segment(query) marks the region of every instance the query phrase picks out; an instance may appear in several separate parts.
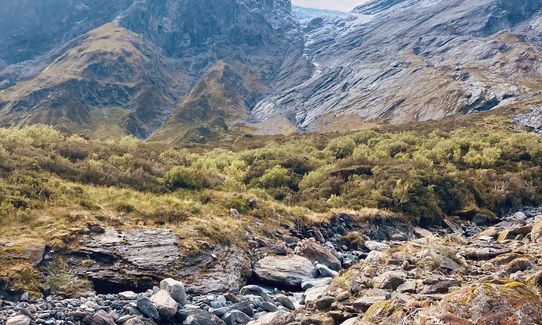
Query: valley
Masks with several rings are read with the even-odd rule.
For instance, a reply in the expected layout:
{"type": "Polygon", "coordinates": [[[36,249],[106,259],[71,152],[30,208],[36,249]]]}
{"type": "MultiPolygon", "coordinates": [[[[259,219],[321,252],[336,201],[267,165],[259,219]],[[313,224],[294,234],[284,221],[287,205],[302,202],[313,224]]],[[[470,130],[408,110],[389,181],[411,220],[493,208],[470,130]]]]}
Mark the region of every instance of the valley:
{"type": "Polygon", "coordinates": [[[540,324],[542,317],[542,2],[535,0],[367,0],[348,13],[292,6],[290,0],[53,0],[0,0],[0,187],[0,325],[242,325],[441,325],[540,324]]]}

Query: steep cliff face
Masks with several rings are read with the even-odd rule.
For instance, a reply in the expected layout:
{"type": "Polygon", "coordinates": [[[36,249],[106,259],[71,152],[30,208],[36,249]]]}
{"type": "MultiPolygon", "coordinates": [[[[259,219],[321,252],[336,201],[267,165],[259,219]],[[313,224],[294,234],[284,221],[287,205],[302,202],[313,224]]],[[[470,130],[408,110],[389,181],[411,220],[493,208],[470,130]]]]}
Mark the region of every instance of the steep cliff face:
{"type": "Polygon", "coordinates": [[[254,111],[255,120],[264,120],[279,113],[288,115],[300,128],[317,131],[326,121],[343,116],[354,116],[366,120],[401,122],[416,120],[436,119],[452,114],[485,110],[494,108],[504,101],[519,101],[539,94],[542,69],[540,46],[540,19],[542,2],[529,0],[511,1],[491,0],[474,1],[459,0],[447,1],[431,0],[375,0],[358,7],[349,18],[318,18],[306,24],[306,55],[316,67],[312,77],[288,92],[275,94],[260,102],[254,111]]]}

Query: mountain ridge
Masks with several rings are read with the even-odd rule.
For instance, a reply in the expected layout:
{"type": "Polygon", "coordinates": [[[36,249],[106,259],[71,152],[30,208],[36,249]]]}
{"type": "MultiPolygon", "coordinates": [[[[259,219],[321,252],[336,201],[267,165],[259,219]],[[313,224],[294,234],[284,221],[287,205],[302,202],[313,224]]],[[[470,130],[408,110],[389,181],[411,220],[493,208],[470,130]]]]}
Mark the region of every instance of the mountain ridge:
{"type": "MultiPolygon", "coordinates": [[[[300,21],[296,18],[290,1],[226,0],[216,6],[211,0],[199,1],[192,0],[156,2],[145,0],[125,0],[108,9],[100,8],[100,1],[88,5],[83,0],[62,0],[67,9],[73,9],[63,21],[53,16],[47,31],[52,30],[49,48],[40,43],[21,52],[24,43],[6,42],[13,27],[0,35],[0,49],[7,49],[0,57],[0,121],[3,126],[43,123],[59,126],[65,131],[107,138],[124,134],[176,143],[179,135],[190,130],[186,122],[175,125],[174,109],[190,101],[191,92],[218,62],[223,62],[247,83],[260,84],[260,90],[253,93],[249,102],[238,101],[234,111],[247,113],[242,119],[235,119],[237,128],[223,128],[222,137],[233,129],[250,134],[273,134],[288,131],[306,132],[342,130],[338,121],[350,121],[349,129],[361,128],[368,123],[399,123],[443,118],[450,115],[480,112],[508,105],[519,105],[540,95],[542,76],[542,4],[533,0],[519,0],[515,6],[503,0],[485,0],[475,3],[464,0],[442,1],[414,0],[375,0],[364,3],[345,16],[326,15],[300,21]],[[155,63],[138,76],[132,75],[131,86],[105,81],[121,71],[131,70],[124,52],[112,53],[117,58],[89,57],[89,65],[102,68],[101,75],[77,72],[71,84],[56,84],[57,90],[52,91],[44,77],[79,44],[80,39],[104,26],[117,26],[131,33],[125,43],[139,43],[155,63]],[[168,132],[160,128],[177,129],[175,139],[164,139],[168,132]],[[72,86],[78,78],[84,81],[86,87],[72,86]]],[[[33,15],[37,15],[36,8],[29,1],[6,0],[16,16],[26,8],[33,15]]],[[[39,29],[41,22],[26,19],[19,31],[37,39],[44,37],[40,32],[29,33],[30,28],[39,29]]],[[[213,117],[201,113],[197,125],[212,124],[213,117]]],[[[50,79],[63,80],[66,76],[60,68],[50,79]]],[[[39,0],[40,6],[62,10],[46,0],[39,0]]],[[[66,63],[77,67],[77,56],[67,56],[75,61],[66,63]]],[[[220,102],[228,102],[227,94],[223,93],[220,102]]],[[[218,106],[214,112],[224,111],[218,106]]]]}

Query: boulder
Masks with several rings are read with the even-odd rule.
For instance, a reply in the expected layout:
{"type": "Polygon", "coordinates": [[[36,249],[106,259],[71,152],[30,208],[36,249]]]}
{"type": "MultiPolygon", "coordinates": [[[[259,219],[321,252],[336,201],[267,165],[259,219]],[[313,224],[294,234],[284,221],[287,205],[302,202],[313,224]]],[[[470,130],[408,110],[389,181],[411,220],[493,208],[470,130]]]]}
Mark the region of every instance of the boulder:
{"type": "Polygon", "coordinates": [[[158,311],[156,307],[149,298],[145,297],[142,297],[138,299],[136,304],[138,308],[142,313],[144,315],[150,318],[158,320],[160,317],[158,311]]]}
{"type": "Polygon", "coordinates": [[[160,282],[160,289],[168,292],[171,297],[178,303],[179,303],[181,307],[186,304],[187,300],[185,289],[183,283],[170,278],[167,278],[160,282]]]}
{"type": "Polygon", "coordinates": [[[243,295],[254,295],[262,297],[265,301],[271,301],[268,294],[267,294],[266,290],[259,286],[255,285],[247,285],[240,290],[240,294],[243,295]]]}
{"type": "Polygon", "coordinates": [[[314,262],[322,264],[328,267],[333,270],[337,271],[341,269],[341,264],[339,260],[332,253],[329,249],[323,246],[318,243],[313,239],[309,239],[307,240],[303,240],[299,245],[299,254],[309,259],[314,262]]]}
{"type": "Polygon", "coordinates": [[[97,312],[86,322],[90,325],[116,325],[116,324],[112,316],[102,310],[101,310],[97,312]]]}
{"type": "Polygon", "coordinates": [[[318,272],[310,260],[304,257],[295,255],[291,255],[287,256],[269,256],[262,259],[257,262],[254,267],[254,274],[260,281],[265,282],[282,287],[300,287],[304,280],[316,278],[318,272]]]}
{"type": "Polygon", "coordinates": [[[407,281],[400,285],[396,290],[399,293],[416,293],[417,291],[417,282],[412,280],[411,281],[407,281]]]}
{"type": "Polygon", "coordinates": [[[368,296],[357,299],[353,302],[353,306],[357,311],[364,312],[368,310],[373,304],[387,300],[387,297],[383,296],[368,296]]]}
{"type": "Polygon", "coordinates": [[[31,322],[31,318],[25,315],[18,315],[10,318],[6,321],[6,325],[29,325],[31,322]]]}
{"type": "Polygon", "coordinates": [[[430,284],[424,288],[421,292],[421,294],[443,294],[448,293],[449,289],[449,288],[459,286],[460,282],[454,279],[447,279],[445,280],[440,280],[430,284]]]}
{"type": "Polygon", "coordinates": [[[368,250],[373,251],[382,251],[386,250],[390,248],[390,246],[384,243],[379,242],[375,241],[366,241],[365,240],[364,245],[368,250]]]}
{"type": "Polygon", "coordinates": [[[373,287],[383,289],[387,289],[394,290],[398,287],[405,282],[406,276],[405,272],[395,271],[388,271],[383,273],[373,280],[373,287]]]}
{"type": "Polygon", "coordinates": [[[290,298],[282,294],[279,294],[274,297],[274,299],[275,301],[284,307],[290,310],[295,310],[295,306],[290,298]]]}
{"type": "Polygon", "coordinates": [[[252,318],[246,314],[240,311],[236,310],[232,310],[225,315],[223,319],[227,325],[233,325],[246,324],[253,320],[252,319],[252,318]]]}
{"type": "Polygon", "coordinates": [[[294,317],[293,314],[285,311],[276,311],[278,312],[269,313],[263,316],[257,320],[249,322],[248,324],[251,325],[285,325],[290,324],[294,321],[294,317]]]}
{"type": "Polygon", "coordinates": [[[174,300],[166,290],[160,290],[160,291],[151,296],[150,300],[154,303],[162,320],[169,320],[174,317],[177,312],[178,307],[178,303],[174,300]]]}

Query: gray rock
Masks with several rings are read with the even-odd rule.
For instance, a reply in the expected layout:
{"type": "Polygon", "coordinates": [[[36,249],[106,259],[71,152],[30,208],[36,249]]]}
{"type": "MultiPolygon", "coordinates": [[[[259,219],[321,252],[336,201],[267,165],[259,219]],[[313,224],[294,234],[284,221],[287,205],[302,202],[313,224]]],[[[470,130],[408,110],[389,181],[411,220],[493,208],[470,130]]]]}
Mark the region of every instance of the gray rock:
{"type": "Polygon", "coordinates": [[[133,300],[137,299],[137,294],[132,291],[126,291],[124,292],[120,292],[119,294],[119,298],[126,300],[133,300]]]}
{"type": "Polygon", "coordinates": [[[248,301],[242,301],[238,303],[231,306],[231,309],[240,311],[250,316],[251,318],[254,314],[254,311],[251,305],[248,301]]]}
{"type": "Polygon", "coordinates": [[[290,255],[288,256],[269,256],[262,259],[257,262],[254,267],[254,273],[259,280],[282,287],[299,287],[304,280],[315,278],[318,273],[316,269],[308,258],[295,255],[290,255]]]}
{"type": "Polygon", "coordinates": [[[363,297],[358,299],[353,302],[353,307],[357,310],[361,312],[364,312],[368,310],[372,305],[378,302],[386,301],[387,300],[385,296],[371,296],[367,297],[363,297]]]}
{"type": "Polygon", "coordinates": [[[90,325],[116,325],[116,324],[112,316],[104,311],[101,310],[97,312],[90,319],[88,323],[90,325]]]}
{"type": "Polygon", "coordinates": [[[383,273],[373,280],[373,285],[375,288],[395,290],[398,286],[405,282],[406,276],[405,272],[395,271],[388,271],[383,273]]]}
{"type": "Polygon", "coordinates": [[[17,315],[7,319],[6,324],[7,325],[30,325],[31,321],[31,318],[25,315],[17,315]]]}
{"type": "Polygon", "coordinates": [[[266,290],[259,286],[255,285],[247,285],[240,290],[240,294],[243,295],[256,295],[261,297],[266,301],[271,301],[268,294],[267,294],[266,290]]]}
{"type": "Polygon", "coordinates": [[[145,315],[153,319],[154,319],[158,320],[160,317],[158,311],[156,307],[151,301],[148,297],[142,297],[137,300],[137,306],[140,311],[145,315]]]}
{"type": "Polygon", "coordinates": [[[282,294],[280,294],[275,296],[274,295],[274,300],[281,305],[286,308],[290,310],[295,310],[295,307],[291,299],[286,296],[282,294]]]}
{"type": "Polygon", "coordinates": [[[449,288],[462,285],[459,281],[452,279],[448,279],[450,280],[440,280],[425,287],[421,292],[421,294],[443,294],[448,293],[449,289],[449,288]]]}
{"type": "Polygon", "coordinates": [[[177,312],[178,307],[178,303],[172,298],[168,292],[164,290],[160,290],[159,292],[151,296],[150,300],[154,303],[162,320],[169,320],[174,317],[177,312]]]}
{"type": "Polygon", "coordinates": [[[240,311],[236,310],[232,310],[225,315],[223,319],[227,325],[231,325],[246,324],[253,320],[252,319],[252,318],[246,314],[240,311]]]}
{"type": "Polygon", "coordinates": [[[416,293],[417,291],[417,283],[418,282],[410,280],[412,281],[407,281],[397,287],[396,291],[400,293],[416,293]]]}
{"type": "Polygon", "coordinates": [[[270,302],[265,301],[261,303],[261,308],[266,311],[269,312],[274,312],[278,310],[278,307],[270,302]]]}
{"type": "Polygon", "coordinates": [[[314,262],[322,264],[333,270],[337,271],[341,269],[341,264],[340,262],[327,247],[322,246],[313,239],[305,240],[299,243],[298,251],[299,249],[299,254],[309,259],[314,262]]]}
{"type": "Polygon", "coordinates": [[[366,241],[365,240],[364,245],[368,250],[373,251],[381,251],[386,250],[390,248],[390,246],[384,243],[373,241],[366,241]]]}
{"type": "Polygon", "coordinates": [[[165,291],[168,292],[173,299],[182,306],[186,305],[187,299],[184,285],[182,282],[174,280],[174,279],[169,278],[160,282],[160,288],[165,291]]]}

